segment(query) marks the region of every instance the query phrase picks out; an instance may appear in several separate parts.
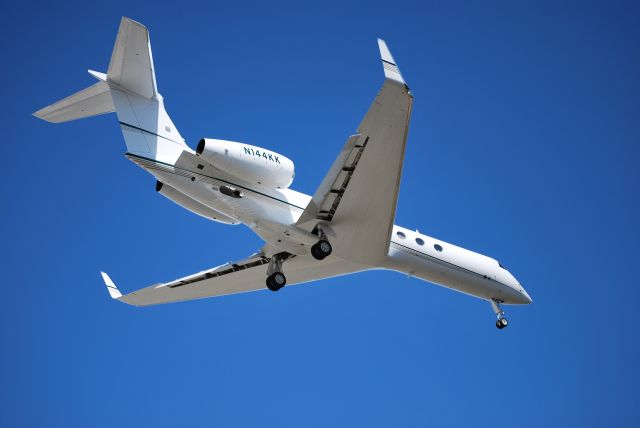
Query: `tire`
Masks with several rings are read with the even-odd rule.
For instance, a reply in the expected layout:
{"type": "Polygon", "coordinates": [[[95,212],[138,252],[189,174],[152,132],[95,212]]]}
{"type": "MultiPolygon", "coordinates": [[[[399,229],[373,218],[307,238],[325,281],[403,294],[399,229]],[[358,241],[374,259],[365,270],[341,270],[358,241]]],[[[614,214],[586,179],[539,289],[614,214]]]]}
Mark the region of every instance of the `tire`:
{"type": "Polygon", "coordinates": [[[504,328],[508,326],[508,320],[505,318],[501,318],[499,321],[503,329],[504,328]]]}
{"type": "Polygon", "coordinates": [[[318,260],[322,260],[328,256],[332,253],[332,247],[328,240],[321,240],[315,244],[311,248],[311,253],[314,258],[318,260]]]}
{"type": "Polygon", "coordinates": [[[502,329],[503,327],[500,321],[501,320],[496,320],[496,323],[495,324],[498,329],[502,329]]]}
{"type": "Polygon", "coordinates": [[[279,290],[284,287],[286,283],[286,279],[285,275],[280,272],[276,272],[266,278],[266,285],[268,289],[274,292],[279,290]]]}
{"type": "Polygon", "coordinates": [[[268,289],[274,292],[279,290],[279,289],[275,283],[273,283],[272,276],[268,276],[266,280],[266,285],[268,289]]]}
{"type": "Polygon", "coordinates": [[[320,251],[316,243],[311,248],[311,253],[313,257],[317,260],[322,260],[325,258],[323,254],[320,251]]]}

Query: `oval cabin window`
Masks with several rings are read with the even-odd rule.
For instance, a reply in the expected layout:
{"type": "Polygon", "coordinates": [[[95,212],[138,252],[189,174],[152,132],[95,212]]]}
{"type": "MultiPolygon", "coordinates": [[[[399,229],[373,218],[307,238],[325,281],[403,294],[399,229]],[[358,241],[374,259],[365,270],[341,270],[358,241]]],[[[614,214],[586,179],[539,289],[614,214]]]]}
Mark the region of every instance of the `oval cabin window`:
{"type": "Polygon", "coordinates": [[[424,240],[420,238],[416,238],[415,240],[418,245],[423,246],[425,242],[424,241],[424,240]]]}
{"type": "Polygon", "coordinates": [[[402,231],[397,231],[396,235],[400,238],[403,239],[407,238],[406,237],[405,233],[401,232],[402,231]]]}
{"type": "Polygon", "coordinates": [[[437,244],[436,245],[435,243],[434,248],[436,251],[441,252],[443,251],[443,247],[441,245],[437,244]]]}

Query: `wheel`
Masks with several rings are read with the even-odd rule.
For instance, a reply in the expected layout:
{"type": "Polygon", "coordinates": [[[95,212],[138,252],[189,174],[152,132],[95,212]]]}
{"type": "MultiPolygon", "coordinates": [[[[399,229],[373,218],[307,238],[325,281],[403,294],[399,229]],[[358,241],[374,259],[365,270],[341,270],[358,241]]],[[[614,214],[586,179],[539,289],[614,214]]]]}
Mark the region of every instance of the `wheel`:
{"type": "Polygon", "coordinates": [[[267,288],[272,291],[277,291],[284,287],[286,283],[286,279],[285,275],[280,272],[276,272],[271,275],[267,277],[266,282],[267,288]]]}
{"type": "Polygon", "coordinates": [[[325,240],[321,240],[316,244],[320,250],[321,253],[326,257],[330,255],[332,251],[332,247],[329,241],[325,240]]]}
{"type": "Polygon", "coordinates": [[[332,250],[332,247],[329,241],[323,239],[318,242],[311,247],[311,252],[312,256],[318,260],[322,260],[331,254],[332,250]]]}
{"type": "Polygon", "coordinates": [[[504,328],[508,326],[508,321],[507,319],[503,317],[504,318],[499,319],[500,325],[501,323],[502,328],[504,328]]]}
{"type": "Polygon", "coordinates": [[[275,272],[272,276],[272,280],[274,284],[278,287],[278,290],[285,286],[286,282],[286,278],[284,274],[280,272],[275,272]]]}
{"type": "Polygon", "coordinates": [[[501,324],[500,320],[496,320],[496,323],[495,324],[498,329],[502,329],[504,327],[501,324]]]}

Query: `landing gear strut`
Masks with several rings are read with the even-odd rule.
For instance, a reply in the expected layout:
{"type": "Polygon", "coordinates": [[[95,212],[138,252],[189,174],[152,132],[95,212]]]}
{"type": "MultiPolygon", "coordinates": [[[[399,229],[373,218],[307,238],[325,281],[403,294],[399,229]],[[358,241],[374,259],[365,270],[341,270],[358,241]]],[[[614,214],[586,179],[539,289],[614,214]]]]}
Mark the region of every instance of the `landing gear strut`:
{"type": "Polygon", "coordinates": [[[314,258],[318,260],[322,260],[331,254],[332,250],[332,247],[326,236],[325,232],[323,230],[321,225],[318,225],[318,235],[320,239],[318,242],[311,247],[311,253],[314,258]]]}
{"type": "Polygon", "coordinates": [[[500,330],[508,326],[508,320],[504,315],[504,311],[502,310],[500,305],[502,301],[495,299],[491,299],[490,302],[493,309],[497,317],[496,323],[496,327],[500,330]]]}
{"type": "Polygon", "coordinates": [[[282,266],[283,258],[281,254],[274,254],[271,258],[268,266],[266,284],[268,289],[275,292],[279,290],[285,286],[286,282],[286,278],[282,271],[282,266]]]}

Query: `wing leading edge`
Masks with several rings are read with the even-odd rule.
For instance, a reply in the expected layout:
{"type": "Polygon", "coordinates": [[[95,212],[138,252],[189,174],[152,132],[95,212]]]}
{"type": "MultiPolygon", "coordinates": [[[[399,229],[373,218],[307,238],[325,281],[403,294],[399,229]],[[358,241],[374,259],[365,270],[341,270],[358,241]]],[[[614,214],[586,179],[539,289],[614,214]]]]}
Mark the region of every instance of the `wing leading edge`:
{"type": "Polygon", "coordinates": [[[379,39],[379,48],[385,76],[385,82],[359,126],[356,134],[349,138],[297,223],[303,229],[312,231],[319,222],[326,224],[335,255],[360,263],[372,266],[377,266],[388,253],[389,240],[394,220],[413,98],[385,42],[379,39]]]}
{"type": "MultiPolygon", "coordinates": [[[[246,259],[233,263],[229,263],[166,283],[154,285],[123,295],[105,272],[101,273],[106,286],[112,298],[134,306],[145,306],[206,298],[266,289],[265,281],[269,259],[261,254],[254,254],[246,259]]],[[[320,262],[308,256],[297,256],[287,259],[286,266],[287,285],[298,284],[365,270],[368,267],[336,258],[320,262]]]]}

